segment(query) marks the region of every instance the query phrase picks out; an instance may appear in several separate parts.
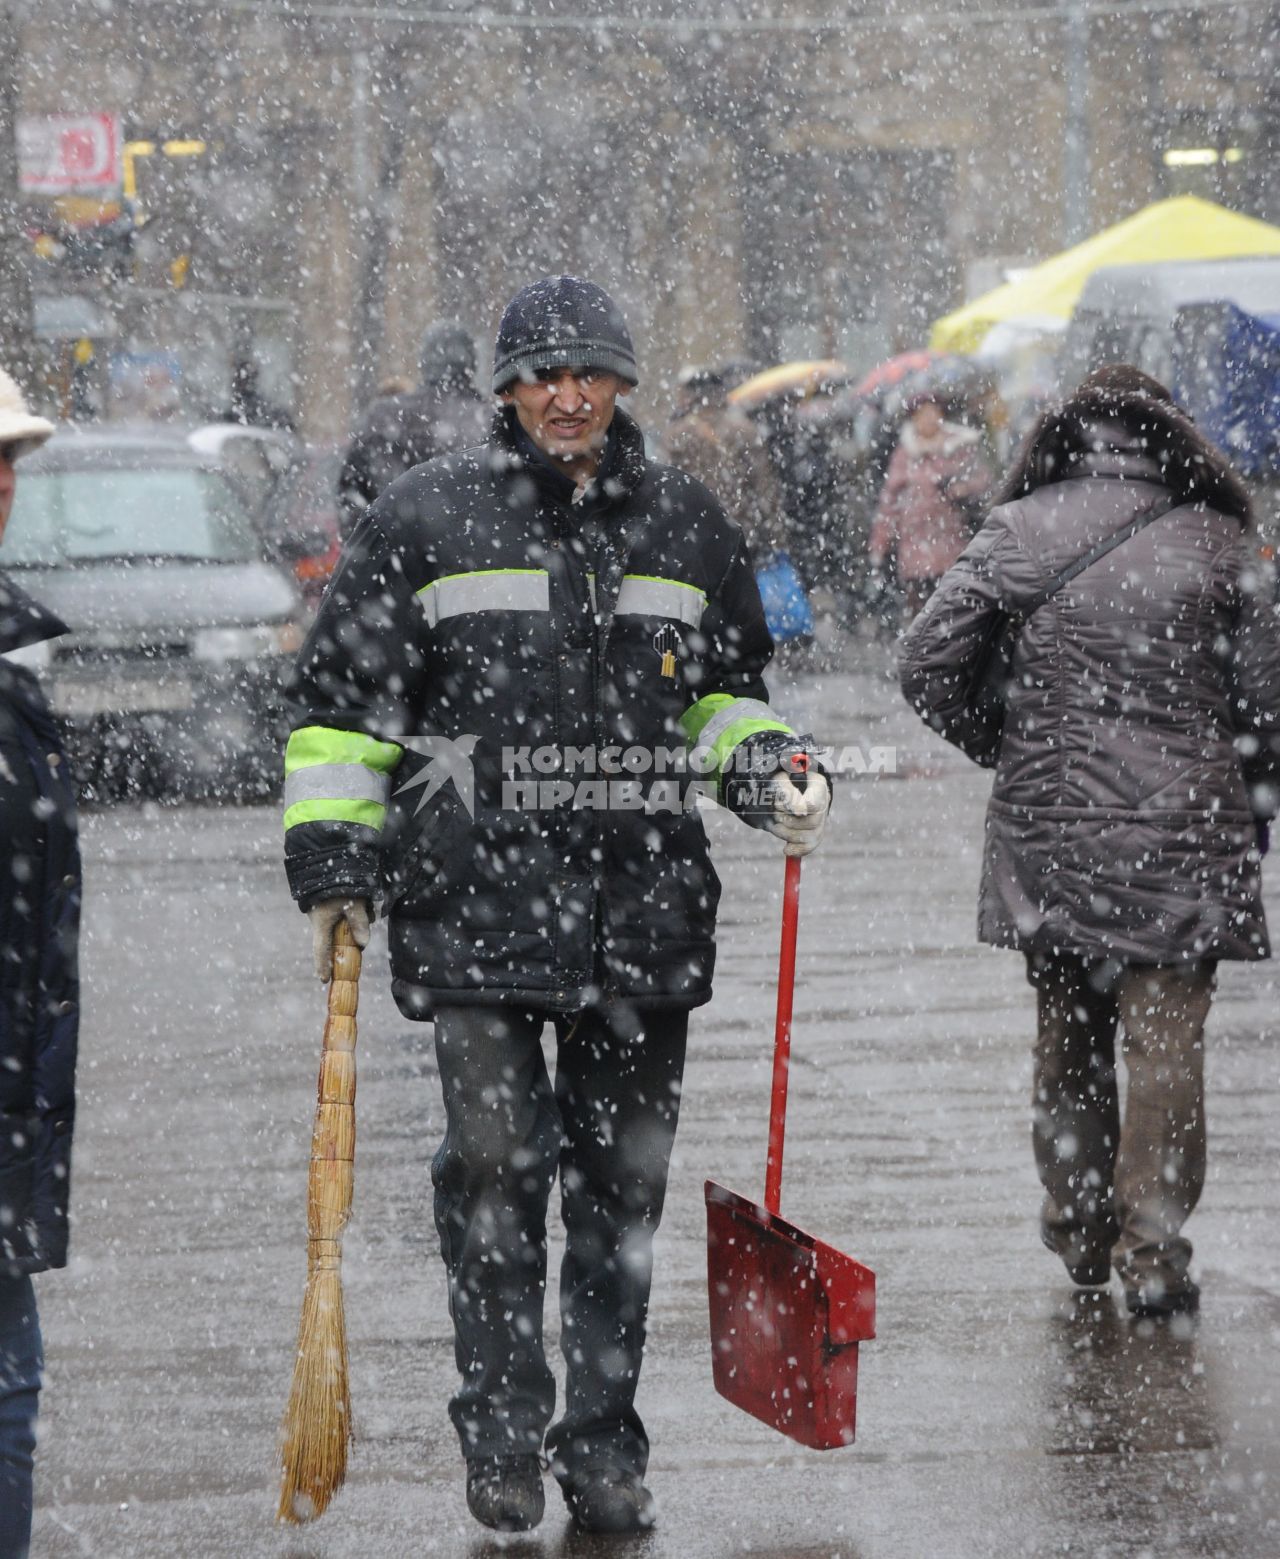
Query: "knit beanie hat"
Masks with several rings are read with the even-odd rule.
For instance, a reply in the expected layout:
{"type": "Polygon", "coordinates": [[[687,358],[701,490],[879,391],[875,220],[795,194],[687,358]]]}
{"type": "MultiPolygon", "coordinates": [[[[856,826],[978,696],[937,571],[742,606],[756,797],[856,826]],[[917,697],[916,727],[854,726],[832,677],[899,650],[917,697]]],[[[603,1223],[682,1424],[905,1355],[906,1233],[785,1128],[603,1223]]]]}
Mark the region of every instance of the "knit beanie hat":
{"type": "Polygon", "coordinates": [[[440,320],[429,326],[424,335],[420,352],[419,367],[420,380],[424,384],[447,383],[453,381],[461,381],[469,385],[474,379],[477,366],[476,345],[471,333],[463,323],[455,320],[440,320]]]}
{"type": "Polygon", "coordinates": [[[595,284],[572,276],[547,277],[522,289],[509,303],[503,315],[496,340],[492,388],[495,395],[524,375],[554,367],[584,367],[613,372],[632,385],[638,382],[634,347],[621,310],[609,294],[595,284]]]}

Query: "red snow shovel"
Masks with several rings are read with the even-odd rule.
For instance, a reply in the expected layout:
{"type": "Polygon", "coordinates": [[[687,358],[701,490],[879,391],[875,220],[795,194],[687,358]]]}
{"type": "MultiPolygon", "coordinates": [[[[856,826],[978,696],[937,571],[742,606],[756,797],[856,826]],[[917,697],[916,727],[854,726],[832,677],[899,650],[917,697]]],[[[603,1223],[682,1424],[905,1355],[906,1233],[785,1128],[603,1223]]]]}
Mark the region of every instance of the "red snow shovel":
{"type": "Polygon", "coordinates": [[[709,1180],[705,1187],[708,1222],[708,1272],[714,1384],[718,1392],[739,1408],[806,1446],[824,1450],[854,1442],[858,1343],[875,1337],[875,1277],[871,1270],[782,1218],[779,1212],[799,905],[800,859],[787,858],[786,869],[770,1122],[764,1207],[709,1180]]]}

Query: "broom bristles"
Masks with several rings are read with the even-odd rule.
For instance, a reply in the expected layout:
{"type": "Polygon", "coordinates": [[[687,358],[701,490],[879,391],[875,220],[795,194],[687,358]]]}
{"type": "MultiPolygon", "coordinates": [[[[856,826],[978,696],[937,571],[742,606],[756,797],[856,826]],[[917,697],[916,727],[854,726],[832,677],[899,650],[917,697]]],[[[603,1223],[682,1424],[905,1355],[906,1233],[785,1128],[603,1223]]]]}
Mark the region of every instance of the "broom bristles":
{"type": "Polygon", "coordinates": [[[300,1324],[298,1352],[282,1432],[282,1483],[278,1520],[300,1525],[320,1517],[345,1480],[350,1432],[350,1407],[346,1331],[340,1270],[334,1265],[315,1271],[307,1281],[300,1324]]]}

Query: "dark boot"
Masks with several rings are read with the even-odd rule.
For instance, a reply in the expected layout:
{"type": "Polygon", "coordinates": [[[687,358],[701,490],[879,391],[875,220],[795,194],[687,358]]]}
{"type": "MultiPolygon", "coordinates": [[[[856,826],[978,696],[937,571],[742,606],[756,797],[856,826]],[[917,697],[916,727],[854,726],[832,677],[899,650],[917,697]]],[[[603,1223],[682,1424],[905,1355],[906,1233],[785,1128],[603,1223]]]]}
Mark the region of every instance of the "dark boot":
{"type": "Polygon", "coordinates": [[[1049,1201],[1041,1214],[1041,1239],[1046,1248],[1061,1259],[1073,1283],[1084,1288],[1109,1286],[1111,1274],[1111,1251],[1109,1239],[1115,1235],[1087,1235],[1078,1230],[1064,1231],[1054,1220],[1055,1207],[1049,1201]]]}
{"type": "Polygon", "coordinates": [[[1178,1287],[1171,1287],[1158,1278],[1152,1278],[1135,1287],[1126,1286],[1125,1296],[1128,1313],[1136,1319],[1159,1319],[1180,1315],[1194,1315],[1198,1313],[1200,1296],[1198,1285],[1184,1277],[1178,1287]]]}
{"type": "Polygon", "coordinates": [[[545,1501],[541,1465],[538,1457],[532,1454],[496,1457],[474,1457],[467,1460],[467,1502],[472,1515],[485,1526],[498,1531],[526,1531],[535,1527],[542,1519],[545,1501]]]}
{"type": "Polygon", "coordinates": [[[638,1474],[615,1468],[596,1467],[583,1469],[564,1482],[565,1501],[576,1524],[586,1532],[620,1534],[648,1531],[656,1522],[656,1508],[652,1495],[638,1474]]]}

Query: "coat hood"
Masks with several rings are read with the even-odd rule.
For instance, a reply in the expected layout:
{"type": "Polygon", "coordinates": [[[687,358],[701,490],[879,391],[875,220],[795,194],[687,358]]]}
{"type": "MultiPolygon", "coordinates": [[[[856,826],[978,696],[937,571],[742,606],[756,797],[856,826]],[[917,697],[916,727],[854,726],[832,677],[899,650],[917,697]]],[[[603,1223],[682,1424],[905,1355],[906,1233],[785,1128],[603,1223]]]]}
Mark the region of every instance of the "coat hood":
{"type": "Polygon", "coordinates": [[[1192,420],[1156,383],[1134,369],[1121,373],[1120,365],[1085,382],[1075,393],[1043,413],[1031,431],[994,502],[998,505],[1012,501],[1050,483],[1085,473],[1090,462],[1106,456],[1140,460],[1166,486],[1189,502],[1207,502],[1211,507],[1247,522],[1252,511],[1248,490],[1232,469],[1226,455],[1199,431],[1192,420]]]}

